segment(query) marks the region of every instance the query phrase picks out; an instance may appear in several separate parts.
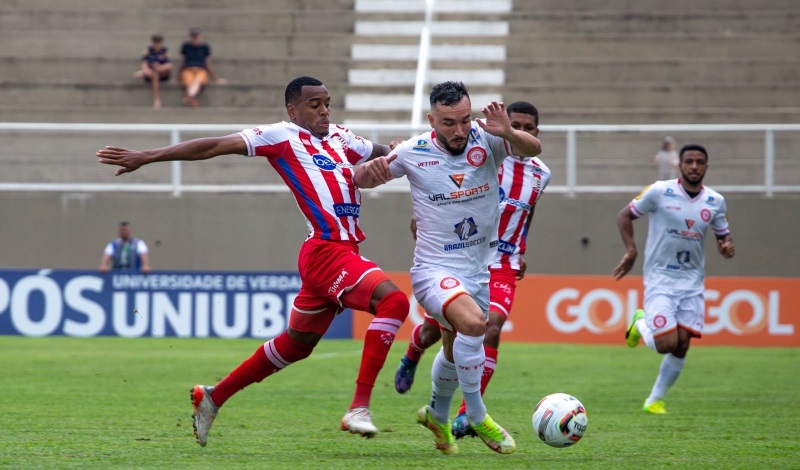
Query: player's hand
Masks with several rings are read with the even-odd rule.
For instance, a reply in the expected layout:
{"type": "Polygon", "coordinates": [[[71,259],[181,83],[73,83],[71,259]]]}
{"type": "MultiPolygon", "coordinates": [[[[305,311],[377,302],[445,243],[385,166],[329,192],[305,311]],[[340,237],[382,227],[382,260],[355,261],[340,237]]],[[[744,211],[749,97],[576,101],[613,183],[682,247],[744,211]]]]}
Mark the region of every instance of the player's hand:
{"type": "Polygon", "coordinates": [[[520,268],[517,272],[516,276],[516,280],[522,280],[524,277],[525,273],[527,269],[527,264],[525,258],[521,256],[520,259],[520,268]]]}
{"type": "Polygon", "coordinates": [[[503,102],[492,101],[480,110],[486,117],[485,122],[481,120],[477,120],[478,124],[487,132],[495,136],[504,137],[508,135],[512,130],[509,118],[506,112],[505,106],[503,102]]]}
{"type": "Polygon", "coordinates": [[[96,152],[99,162],[104,164],[115,165],[123,167],[115,171],[115,177],[125,173],[132,172],[136,170],[146,163],[146,155],[144,152],[115,147],[108,146],[96,152]]]}
{"type": "Polygon", "coordinates": [[[631,251],[625,253],[621,260],[619,264],[614,268],[613,275],[616,280],[619,280],[627,274],[632,268],[635,262],[637,256],[637,252],[629,252],[631,251]]]}
{"type": "Polygon", "coordinates": [[[389,169],[389,164],[397,158],[397,154],[391,154],[388,156],[381,156],[368,161],[361,165],[365,167],[364,171],[371,177],[373,182],[377,185],[383,184],[392,179],[392,175],[389,169]]]}
{"type": "Polygon", "coordinates": [[[734,257],[735,253],[735,248],[733,243],[731,240],[717,239],[718,250],[723,257],[727,259],[734,257]]]}
{"type": "Polygon", "coordinates": [[[396,138],[392,140],[389,145],[390,149],[394,149],[403,142],[404,142],[404,139],[400,138],[396,138]]]}
{"type": "Polygon", "coordinates": [[[415,216],[412,216],[410,223],[410,229],[414,240],[417,240],[417,221],[415,216]]]}

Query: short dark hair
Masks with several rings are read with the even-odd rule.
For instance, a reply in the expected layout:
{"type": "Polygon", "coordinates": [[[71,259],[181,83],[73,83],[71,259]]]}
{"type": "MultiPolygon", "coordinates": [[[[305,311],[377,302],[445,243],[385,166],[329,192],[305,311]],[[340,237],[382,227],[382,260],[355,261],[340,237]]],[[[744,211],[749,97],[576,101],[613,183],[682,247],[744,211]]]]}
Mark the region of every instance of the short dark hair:
{"type": "Polygon", "coordinates": [[[128,226],[131,224],[127,221],[121,221],[119,224],[120,227],[127,226],[128,226]]]}
{"type": "Polygon", "coordinates": [[[151,37],[151,41],[154,43],[162,43],[164,39],[163,35],[159,33],[154,33],[151,37]]]}
{"type": "Polygon", "coordinates": [[[679,153],[679,161],[682,161],[682,158],[685,152],[692,151],[698,151],[706,156],[706,161],[708,161],[709,157],[707,152],[705,148],[698,144],[685,144],[681,149],[679,153]]]}
{"type": "Polygon", "coordinates": [[[533,116],[535,120],[537,128],[539,124],[539,116],[538,109],[532,104],[528,102],[522,101],[516,101],[507,106],[506,110],[509,117],[511,113],[516,113],[527,114],[533,116]]]}
{"type": "Polygon", "coordinates": [[[461,101],[465,96],[469,99],[468,88],[463,82],[447,81],[433,86],[430,93],[430,103],[431,107],[437,104],[447,106],[451,106],[461,101]]]}
{"type": "Polygon", "coordinates": [[[324,86],[323,82],[315,78],[306,76],[301,76],[291,81],[287,86],[285,92],[285,104],[287,107],[290,103],[294,103],[301,95],[303,86],[324,86]]]}

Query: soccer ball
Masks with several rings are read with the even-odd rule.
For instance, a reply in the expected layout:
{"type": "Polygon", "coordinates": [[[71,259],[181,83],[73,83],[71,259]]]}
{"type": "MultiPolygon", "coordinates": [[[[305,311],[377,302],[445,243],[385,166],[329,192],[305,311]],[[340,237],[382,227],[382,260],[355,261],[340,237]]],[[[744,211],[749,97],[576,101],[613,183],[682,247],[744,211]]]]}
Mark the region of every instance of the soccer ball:
{"type": "Polygon", "coordinates": [[[532,420],[533,428],[539,437],[545,444],[555,447],[565,447],[573,445],[583,437],[588,423],[586,411],[581,402],[573,396],[563,393],[555,393],[544,397],[538,403],[534,409],[532,420]]]}

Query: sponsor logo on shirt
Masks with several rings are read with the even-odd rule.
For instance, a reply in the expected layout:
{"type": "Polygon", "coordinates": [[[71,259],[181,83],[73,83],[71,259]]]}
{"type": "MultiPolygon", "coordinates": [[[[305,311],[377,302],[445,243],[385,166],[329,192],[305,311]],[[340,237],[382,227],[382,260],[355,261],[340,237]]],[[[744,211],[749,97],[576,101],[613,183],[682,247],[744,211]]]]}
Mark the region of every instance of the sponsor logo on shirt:
{"type": "Polygon", "coordinates": [[[469,218],[464,218],[458,223],[454,225],[455,230],[453,231],[461,241],[457,243],[447,244],[443,247],[445,251],[451,251],[469,248],[486,242],[486,237],[481,237],[469,240],[472,237],[478,234],[478,228],[474,221],[473,217],[467,217],[469,218]]]}
{"type": "Polygon", "coordinates": [[[313,163],[319,168],[325,171],[330,171],[334,170],[338,167],[345,168],[352,168],[352,164],[348,162],[336,162],[328,156],[320,154],[313,154],[312,159],[313,163]]]}
{"type": "Polygon", "coordinates": [[[649,190],[650,186],[651,185],[647,185],[635,198],[635,200],[639,201],[648,190],[649,190]]]}
{"type": "Polygon", "coordinates": [[[425,139],[419,139],[416,144],[412,149],[412,150],[424,152],[428,152],[432,151],[428,147],[428,141],[425,139]]]}
{"type": "Polygon", "coordinates": [[[511,205],[518,208],[529,211],[532,207],[532,205],[520,200],[505,197],[505,190],[501,187],[499,189],[499,203],[501,204],[505,202],[506,204],[511,205]]]}
{"type": "Polygon", "coordinates": [[[333,208],[337,216],[342,217],[346,216],[350,216],[355,218],[359,217],[360,208],[360,204],[344,203],[334,204],[333,208]]]}
{"type": "Polygon", "coordinates": [[[419,162],[417,163],[418,167],[425,167],[430,166],[439,165],[439,161],[425,161],[423,162],[419,162]]]}
{"type": "Polygon", "coordinates": [[[459,286],[460,282],[456,279],[452,277],[444,277],[440,282],[440,287],[443,289],[451,289],[459,286]]]}
{"type": "Polygon", "coordinates": [[[487,183],[476,187],[456,191],[452,191],[449,193],[445,193],[429,194],[428,197],[431,202],[439,201],[456,201],[460,202],[462,198],[480,195],[490,190],[490,185],[487,183]]]}
{"type": "Polygon", "coordinates": [[[690,219],[685,219],[685,224],[686,222],[687,229],[691,229],[695,223],[695,221],[690,219]]]}
{"type": "Polygon", "coordinates": [[[670,235],[677,236],[685,239],[694,240],[703,240],[703,234],[699,232],[694,232],[689,230],[670,228],[665,231],[670,235]]]}
{"type": "Polygon", "coordinates": [[[477,143],[478,132],[477,129],[473,128],[470,130],[469,137],[469,142],[475,144],[477,143]]]}
{"type": "Polygon", "coordinates": [[[472,147],[467,153],[466,157],[469,164],[474,167],[481,167],[485,163],[487,158],[487,154],[486,150],[481,147],[472,147]]]}
{"type": "Polygon", "coordinates": [[[454,184],[459,188],[461,188],[465,175],[465,174],[461,173],[463,174],[458,174],[450,175],[449,177],[454,184]]]}
{"type": "Polygon", "coordinates": [[[516,248],[516,245],[510,242],[502,240],[499,240],[498,251],[508,254],[513,254],[516,248]]]}
{"type": "Polygon", "coordinates": [[[712,206],[716,204],[715,199],[713,196],[708,196],[708,198],[704,202],[708,205],[712,205],[712,206]]]}

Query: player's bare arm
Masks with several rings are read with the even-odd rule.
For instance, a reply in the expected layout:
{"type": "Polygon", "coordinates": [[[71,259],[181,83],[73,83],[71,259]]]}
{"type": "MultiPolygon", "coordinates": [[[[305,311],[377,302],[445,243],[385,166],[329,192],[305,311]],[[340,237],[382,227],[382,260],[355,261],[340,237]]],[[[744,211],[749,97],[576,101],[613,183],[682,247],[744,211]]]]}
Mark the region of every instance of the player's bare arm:
{"type": "Polygon", "coordinates": [[[356,185],[361,188],[372,188],[385,183],[393,178],[389,169],[389,165],[397,156],[397,154],[392,154],[387,157],[381,156],[361,164],[356,169],[353,180],[356,185]]]}
{"type": "Polygon", "coordinates": [[[624,244],[626,248],[626,251],[618,265],[613,269],[613,275],[617,281],[625,276],[632,268],[638,255],[638,251],[634,239],[633,222],[636,218],[627,205],[619,212],[617,219],[617,225],[624,244]]]}
{"type": "Polygon", "coordinates": [[[542,150],[540,141],[532,135],[526,132],[512,128],[503,102],[492,101],[480,110],[486,117],[485,122],[478,120],[478,124],[486,131],[491,134],[504,139],[510,143],[514,154],[523,157],[533,157],[539,155],[542,150]]]}
{"type": "Polygon", "coordinates": [[[178,160],[189,161],[209,159],[221,155],[237,154],[242,155],[247,155],[247,147],[245,142],[239,134],[232,134],[227,136],[210,138],[203,138],[191,140],[170,146],[157,149],[139,150],[134,150],[110,146],[100,149],[96,154],[100,163],[123,167],[114,172],[116,176],[136,170],[144,165],[157,162],[178,160]]]}
{"type": "Polygon", "coordinates": [[[722,236],[717,236],[717,246],[718,250],[723,257],[727,259],[734,257],[735,253],[735,249],[732,238],[730,234],[727,234],[722,236]]]}

